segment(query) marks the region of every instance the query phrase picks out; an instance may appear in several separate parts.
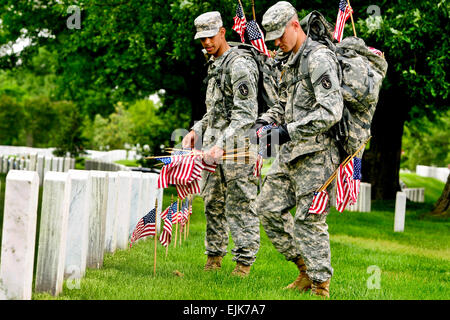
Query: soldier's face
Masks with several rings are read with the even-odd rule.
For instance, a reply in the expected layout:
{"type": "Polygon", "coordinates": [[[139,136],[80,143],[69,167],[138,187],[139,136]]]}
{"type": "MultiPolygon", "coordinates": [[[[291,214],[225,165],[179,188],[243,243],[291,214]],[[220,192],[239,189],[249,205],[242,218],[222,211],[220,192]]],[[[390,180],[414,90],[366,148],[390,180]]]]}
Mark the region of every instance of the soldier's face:
{"type": "Polygon", "coordinates": [[[215,56],[217,56],[225,40],[224,34],[225,29],[221,28],[217,34],[215,36],[211,37],[204,38],[200,38],[201,43],[203,47],[207,52],[209,54],[215,56]]]}
{"type": "Polygon", "coordinates": [[[291,21],[287,25],[283,34],[280,38],[275,39],[274,42],[275,46],[279,47],[282,51],[286,53],[291,51],[296,46],[297,40],[297,31],[295,27],[291,21]]]}

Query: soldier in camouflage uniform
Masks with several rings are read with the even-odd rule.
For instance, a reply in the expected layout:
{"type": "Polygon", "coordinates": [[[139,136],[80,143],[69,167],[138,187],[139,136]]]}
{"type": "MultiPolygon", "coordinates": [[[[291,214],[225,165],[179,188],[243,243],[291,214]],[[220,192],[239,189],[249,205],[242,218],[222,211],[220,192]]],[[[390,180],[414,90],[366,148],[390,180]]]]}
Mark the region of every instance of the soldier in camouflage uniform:
{"type": "MultiPolygon", "coordinates": [[[[268,132],[272,138],[272,145],[279,145],[279,151],[265,180],[262,190],[257,199],[257,207],[261,222],[268,236],[277,250],[284,255],[286,259],[295,263],[300,271],[298,278],[286,287],[303,291],[311,290],[314,295],[329,296],[329,284],[332,273],[328,228],[326,221],[329,205],[323,214],[313,214],[309,213],[315,191],[321,187],[339,165],[339,154],[336,142],[329,133],[330,128],[341,119],[343,107],[343,99],[339,89],[340,79],[338,62],[334,53],[325,46],[306,36],[298,20],[297,12],[291,4],[285,1],[280,1],[268,9],[263,18],[262,24],[267,33],[266,41],[275,40],[275,45],[290,56],[282,67],[279,88],[279,102],[259,118],[253,128],[255,130],[268,123],[277,123],[278,127],[268,132]],[[302,64],[306,62],[308,58],[307,71],[302,73],[302,64]],[[296,205],[295,217],[291,215],[290,210],[296,205]]],[[[331,186],[326,190],[331,194],[331,186]]]]}
{"type": "Polygon", "coordinates": [[[203,137],[203,149],[207,150],[205,158],[207,162],[219,163],[214,173],[205,173],[203,177],[202,195],[205,203],[205,214],[207,223],[205,240],[207,260],[205,270],[220,269],[222,258],[227,252],[229,230],[235,246],[232,252],[236,267],[231,274],[243,276],[248,275],[259,248],[259,219],[257,215],[255,204],[257,192],[257,182],[252,173],[254,164],[249,161],[240,163],[227,160],[220,162],[225,150],[230,150],[242,145],[249,130],[256,119],[258,111],[257,96],[258,70],[254,59],[230,47],[225,38],[225,28],[223,28],[220,13],[216,11],[204,13],[194,20],[197,32],[194,39],[200,39],[202,45],[211,56],[208,71],[206,101],[207,112],[200,121],[195,124],[183,140],[183,147],[195,147],[197,141],[203,137]]]}

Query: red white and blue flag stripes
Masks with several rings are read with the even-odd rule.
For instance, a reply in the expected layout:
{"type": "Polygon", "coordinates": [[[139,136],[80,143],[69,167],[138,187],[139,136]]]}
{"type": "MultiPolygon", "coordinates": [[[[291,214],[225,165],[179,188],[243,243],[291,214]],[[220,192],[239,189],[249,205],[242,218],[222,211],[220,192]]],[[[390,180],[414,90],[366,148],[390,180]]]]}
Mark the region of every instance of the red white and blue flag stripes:
{"type": "Polygon", "coordinates": [[[180,154],[182,155],[174,155],[170,157],[158,158],[158,160],[162,161],[164,165],[160,173],[158,180],[158,188],[166,188],[171,184],[175,185],[180,199],[184,199],[187,195],[200,193],[200,185],[199,183],[202,178],[201,173],[204,169],[210,172],[215,172],[216,165],[209,165],[203,161],[202,155],[196,155],[190,154],[186,155],[180,154]]]}
{"type": "Polygon", "coordinates": [[[347,0],[340,0],[339,5],[338,13],[335,28],[333,35],[333,36],[339,43],[342,39],[345,24],[350,15],[353,11],[351,7],[348,5],[347,0]]]}
{"type": "Polygon", "coordinates": [[[354,157],[344,166],[340,165],[337,176],[336,187],[336,208],[339,212],[343,212],[349,203],[352,205],[356,203],[359,192],[360,187],[361,173],[361,158],[354,157]]]}
{"type": "Polygon", "coordinates": [[[156,235],[156,208],[152,209],[152,210],[139,220],[132,234],[130,242],[130,249],[132,246],[133,242],[134,242],[139,239],[147,236],[156,235]]]}
{"type": "Polygon", "coordinates": [[[329,197],[328,193],[324,190],[323,191],[317,192],[314,193],[313,201],[309,209],[309,213],[317,214],[321,214],[325,212],[329,198],[329,197]]]}
{"type": "Polygon", "coordinates": [[[246,27],[246,22],[247,22],[240,2],[239,1],[236,7],[236,16],[232,19],[234,19],[234,24],[232,28],[235,31],[240,35],[241,41],[243,43],[245,43],[245,36],[244,38],[246,27]]]}
{"type": "Polygon", "coordinates": [[[163,219],[164,220],[164,224],[163,231],[161,232],[159,240],[162,245],[167,247],[170,243],[172,234],[172,216],[176,211],[177,203],[176,200],[173,204],[168,207],[166,214],[163,219]]]}
{"type": "Polygon", "coordinates": [[[269,53],[266,45],[264,41],[264,37],[262,32],[259,26],[255,20],[252,20],[247,22],[247,32],[249,39],[251,43],[257,50],[266,55],[269,57],[271,57],[269,53]]]}

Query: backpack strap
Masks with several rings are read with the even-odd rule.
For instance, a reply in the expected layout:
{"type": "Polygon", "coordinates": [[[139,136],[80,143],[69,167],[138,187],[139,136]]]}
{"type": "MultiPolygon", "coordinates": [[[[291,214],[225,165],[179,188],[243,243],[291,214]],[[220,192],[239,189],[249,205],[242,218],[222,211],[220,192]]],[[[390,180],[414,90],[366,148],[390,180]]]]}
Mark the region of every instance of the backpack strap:
{"type": "Polygon", "coordinates": [[[298,58],[298,61],[296,66],[298,70],[299,66],[300,68],[300,74],[295,76],[290,80],[286,82],[285,83],[286,88],[289,88],[290,86],[295,84],[300,81],[305,80],[306,80],[308,86],[311,91],[313,91],[313,87],[309,74],[309,65],[308,58],[309,54],[318,50],[322,48],[328,48],[324,45],[320,45],[313,48],[307,48],[301,53],[301,57],[298,58]]]}

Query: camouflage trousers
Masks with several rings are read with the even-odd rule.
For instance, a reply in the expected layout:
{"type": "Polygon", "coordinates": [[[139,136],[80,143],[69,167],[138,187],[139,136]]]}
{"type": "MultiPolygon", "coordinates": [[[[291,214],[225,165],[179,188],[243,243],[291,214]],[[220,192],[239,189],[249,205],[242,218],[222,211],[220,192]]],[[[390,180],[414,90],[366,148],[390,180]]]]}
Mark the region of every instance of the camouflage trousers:
{"type": "Polygon", "coordinates": [[[202,192],[205,205],[206,227],[205,245],[206,249],[205,254],[213,256],[223,256],[227,254],[228,238],[228,232],[230,232],[234,243],[234,247],[231,252],[233,256],[233,260],[246,265],[251,265],[255,261],[256,255],[259,249],[260,239],[260,224],[256,209],[255,202],[257,194],[257,180],[251,173],[251,168],[248,170],[251,174],[237,175],[234,171],[231,180],[222,165],[218,165],[214,173],[209,173],[204,177],[205,181],[202,192]]]}
{"type": "MultiPolygon", "coordinates": [[[[257,199],[257,210],[266,233],[275,247],[287,260],[294,261],[302,257],[307,267],[307,275],[314,281],[322,282],[331,278],[333,271],[331,264],[331,258],[328,229],[326,219],[331,201],[328,202],[326,211],[322,214],[312,214],[308,212],[313,200],[314,193],[332,174],[339,164],[333,164],[332,157],[338,160],[338,153],[337,148],[333,146],[333,148],[304,155],[289,163],[280,163],[277,157],[266,177],[260,194],[257,199]],[[294,217],[289,211],[296,205],[296,211],[294,217]]],[[[333,184],[326,188],[331,199],[333,184]]]]}

